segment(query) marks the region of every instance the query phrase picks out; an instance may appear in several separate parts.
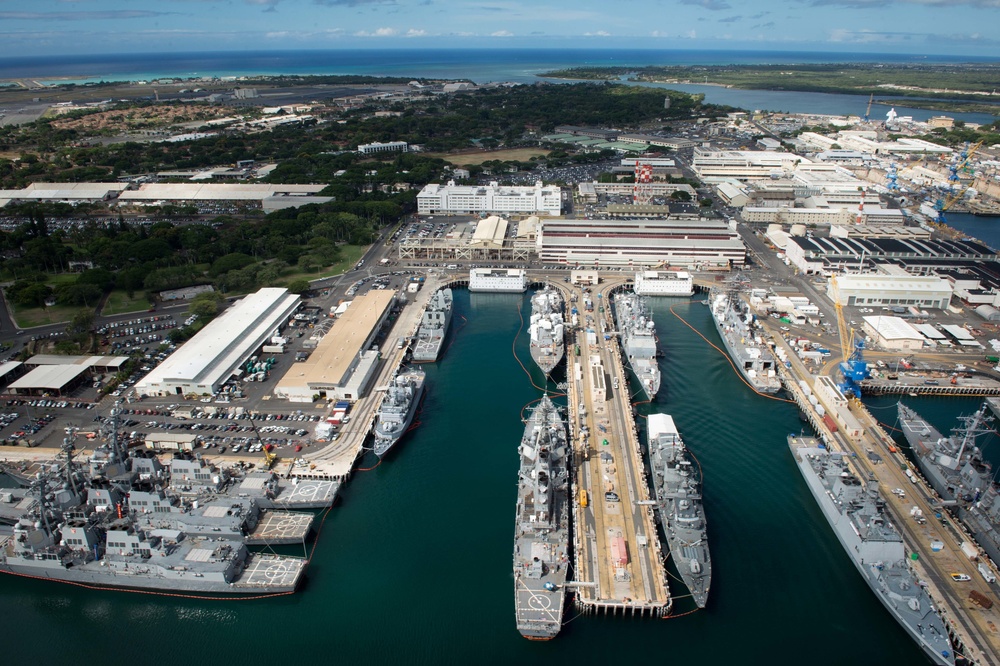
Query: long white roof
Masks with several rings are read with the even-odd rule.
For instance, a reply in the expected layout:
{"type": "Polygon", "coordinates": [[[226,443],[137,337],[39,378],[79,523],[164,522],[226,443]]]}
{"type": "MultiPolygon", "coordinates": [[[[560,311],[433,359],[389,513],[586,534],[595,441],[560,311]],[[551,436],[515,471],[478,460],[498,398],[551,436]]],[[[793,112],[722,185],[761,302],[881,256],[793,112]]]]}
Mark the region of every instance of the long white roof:
{"type": "Polygon", "coordinates": [[[923,340],[922,334],[906,321],[899,317],[883,316],[865,316],[864,321],[882,337],[888,340],[923,340]]]}
{"type": "Polygon", "coordinates": [[[245,297],[207,325],[197,334],[137,384],[137,388],[140,392],[147,387],[170,383],[214,384],[226,380],[221,375],[228,373],[238,363],[248,356],[283,320],[296,306],[300,298],[283,288],[265,288],[245,297]]]}
{"type": "Polygon", "coordinates": [[[268,197],[283,195],[310,195],[318,193],[327,186],[322,184],[292,184],[288,185],[257,183],[152,183],[142,185],[139,189],[122,192],[118,199],[123,201],[186,200],[213,200],[217,201],[230,200],[261,200],[268,197]]]}
{"type": "Polygon", "coordinates": [[[87,367],[82,365],[44,365],[36,368],[10,384],[9,389],[48,389],[59,390],[83,373],[87,371],[87,367]]]}

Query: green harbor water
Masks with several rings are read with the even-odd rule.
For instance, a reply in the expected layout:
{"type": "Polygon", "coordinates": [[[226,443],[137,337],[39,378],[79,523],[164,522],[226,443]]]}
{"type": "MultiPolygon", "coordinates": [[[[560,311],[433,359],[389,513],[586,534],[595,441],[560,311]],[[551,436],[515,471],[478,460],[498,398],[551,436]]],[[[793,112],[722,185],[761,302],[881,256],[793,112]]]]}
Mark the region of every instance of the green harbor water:
{"type": "MultiPolygon", "coordinates": [[[[541,644],[521,639],[514,626],[511,551],[522,408],[539,396],[540,373],[530,365],[526,334],[517,334],[529,306],[525,296],[478,294],[456,289],[454,318],[447,351],[439,364],[425,365],[429,389],[416,427],[381,466],[354,474],[324,525],[305,586],[297,595],[258,601],[201,601],[108,591],[90,591],[10,577],[0,578],[0,611],[8,627],[4,649],[8,663],[130,665],[138,663],[235,664],[363,663],[368,664],[514,664],[595,663],[754,664],[776,663],[901,665],[926,663],[918,649],[874,597],[844,553],[795,468],[784,437],[803,428],[794,405],[754,395],[735,375],[726,359],[671,313],[670,307],[716,344],[720,344],[706,307],[696,300],[659,298],[651,300],[662,348],[663,388],[655,404],[638,406],[641,415],[655,410],[672,414],[687,444],[702,464],[714,573],[708,609],[665,620],[566,615],[567,625],[555,640],[541,644]],[[514,358],[515,351],[532,373],[530,378],[514,358]]],[[[931,420],[946,429],[955,414],[975,409],[975,400],[958,403],[927,399],[913,404],[934,406],[931,420]]],[[[880,420],[895,424],[894,398],[875,402],[880,420]]],[[[679,598],[674,609],[680,614],[694,607],[688,599],[679,598]]],[[[670,583],[676,597],[687,595],[680,583],[670,583]]]]}

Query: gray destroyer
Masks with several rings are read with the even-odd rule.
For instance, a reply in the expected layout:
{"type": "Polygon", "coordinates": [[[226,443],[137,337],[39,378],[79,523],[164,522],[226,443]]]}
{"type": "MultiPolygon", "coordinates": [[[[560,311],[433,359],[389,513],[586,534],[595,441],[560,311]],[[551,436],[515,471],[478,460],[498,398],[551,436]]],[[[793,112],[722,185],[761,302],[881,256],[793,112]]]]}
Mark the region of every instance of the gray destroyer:
{"type": "Polygon", "coordinates": [[[564,341],[564,301],[558,290],[547,285],[544,289],[535,293],[531,299],[532,308],[529,326],[529,344],[531,357],[545,374],[549,375],[564,357],[565,350],[564,341]]]}
{"type": "Polygon", "coordinates": [[[986,414],[986,402],[973,415],[960,418],[961,425],[947,438],[913,410],[900,403],[898,407],[900,426],[924,476],[944,500],[953,501],[958,515],[978,543],[994,562],[1000,562],[1000,499],[991,464],[984,459],[982,450],[977,444],[978,437],[992,432],[992,418],[986,414]]]}
{"type": "Polygon", "coordinates": [[[72,583],[89,587],[134,589],[218,595],[264,595],[294,591],[306,567],[306,559],[249,552],[245,530],[258,518],[253,502],[224,502],[206,513],[165,511],[151,517],[150,499],[162,500],[167,507],[181,506],[158,482],[156,459],[128,456],[118,440],[116,429],[112,428],[101,472],[96,474],[74,464],[72,436],[67,437],[63,450],[66,459],[55,469],[40,468],[20,502],[21,514],[14,522],[13,534],[0,545],[0,571],[28,577],[72,583]],[[241,514],[226,516],[227,511],[241,514]]]}
{"type": "Polygon", "coordinates": [[[933,606],[930,598],[908,566],[906,549],[901,537],[888,515],[875,483],[864,485],[848,468],[849,454],[834,452],[822,447],[816,439],[789,435],[788,443],[802,476],[840,542],[865,581],[888,611],[936,665],[950,665],[955,663],[955,655],[944,623],[933,606]]]}
{"type": "Polygon", "coordinates": [[[374,453],[380,458],[386,455],[405,433],[410,426],[424,392],[425,374],[422,369],[416,368],[399,371],[387,389],[377,415],[377,420],[374,430],[374,453]]]}
{"type": "Polygon", "coordinates": [[[657,359],[657,341],[655,331],[655,324],[649,314],[645,299],[632,292],[619,292],[614,297],[616,323],[621,336],[622,346],[631,367],[648,399],[652,400],[659,391],[661,380],[661,375],[657,359]]]}
{"type": "Polygon", "coordinates": [[[520,462],[518,482],[513,561],[516,625],[523,637],[533,640],[547,640],[556,636],[561,629],[565,598],[564,584],[567,578],[569,566],[569,454],[565,424],[548,396],[544,396],[529,417],[519,448],[520,462]]]}
{"type": "Polygon", "coordinates": [[[754,315],[748,311],[748,306],[736,291],[711,290],[709,297],[709,304],[713,320],[727,350],[739,370],[751,387],[761,393],[774,393],[781,389],[781,383],[776,374],[774,357],[768,346],[754,329],[754,315]]]}
{"type": "Polygon", "coordinates": [[[434,362],[438,360],[451,321],[453,300],[452,290],[444,287],[433,294],[425,310],[418,328],[412,354],[412,361],[416,363],[429,362],[434,362]]]}
{"type": "Polygon", "coordinates": [[[691,461],[671,416],[664,414],[649,414],[647,422],[647,431],[650,465],[659,514],[675,565],[698,607],[705,607],[710,589],[712,569],[707,537],[707,530],[701,491],[701,472],[691,461]]]}

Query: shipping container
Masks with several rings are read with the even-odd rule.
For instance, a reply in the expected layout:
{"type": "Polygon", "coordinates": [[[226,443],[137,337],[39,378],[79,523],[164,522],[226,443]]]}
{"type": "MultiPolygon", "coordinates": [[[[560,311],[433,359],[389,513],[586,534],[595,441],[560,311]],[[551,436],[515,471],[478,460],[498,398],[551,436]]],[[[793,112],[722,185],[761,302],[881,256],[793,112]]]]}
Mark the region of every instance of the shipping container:
{"type": "Polygon", "coordinates": [[[617,567],[622,567],[627,565],[629,561],[627,547],[624,537],[613,537],[610,542],[610,547],[612,564],[617,567]]]}
{"type": "Polygon", "coordinates": [[[971,560],[976,560],[978,557],[978,549],[974,544],[964,540],[961,544],[961,549],[964,554],[971,560]]]}
{"type": "Polygon", "coordinates": [[[831,432],[835,433],[838,429],[836,424],[829,414],[822,416],[823,422],[831,432]]]}

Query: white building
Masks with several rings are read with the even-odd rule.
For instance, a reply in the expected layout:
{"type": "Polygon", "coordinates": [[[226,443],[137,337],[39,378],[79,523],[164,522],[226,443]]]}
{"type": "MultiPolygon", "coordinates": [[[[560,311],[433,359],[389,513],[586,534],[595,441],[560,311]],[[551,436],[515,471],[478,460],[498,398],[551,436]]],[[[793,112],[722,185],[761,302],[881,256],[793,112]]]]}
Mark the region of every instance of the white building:
{"type": "Polygon", "coordinates": [[[539,182],[532,186],[501,186],[496,182],[492,182],[487,186],[460,186],[449,180],[447,185],[427,184],[417,196],[418,213],[422,215],[491,213],[502,214],[536,214],[557,216],[561,213],[562,195],[561,189],[557,186],[546,186],[539,182]]]}
{"type": "Polygon", "coordinates": [[[743,181],[771,179],[793,170],[797,165],[812,163],[808,159],[792,153],[773,151],[717,151],[695,148],[692,161],[692,167],[698,177],[707,182],[714,183],[734,178],[743,181]]]}
{"type": "Polygon", "coordinates": [[[283,288],[264,288],[243,298],[208,324],[191,339],[136,384],[136,393],[150,395],[213,394],[239,369],[240,364],[250,356],[263,344],[276,334],[280,326],[299,306],[300,298],[283,288]]]}
{"type": "MultiPolygon", "coordinates": [[[[850,306],[912,306],[939,309],[945,309],[949,304],[952,293],[952,289],[947,280],[934,276],[888,275],[866,274],[849,274],[839,276],[837,280],[842,304],[850,306]]],[[[828,294],[833,300],[835,296],[831,280],[828,287],[828,294]]]]}
{"type": "Polygon", "coordinates": [[[924,336],[902,318],[887,316],[865,316],[863,328],[865,334],[873,339],[881,348],[895,350],[916,350],[922,348],[924,344],[924,336]]]}
{"type": "Polygon", "coordinates": [[[693,279],[690,273],[683,271],[637,271],[635,275],[634,292],[640,295],[667,296],[691,296],[693,292],[693,279]]]}
{"type": "Polygon", "coordinates": [[[523,293],[527,287],[526,272],[522,269],[475,268],[470,270],[469,283],[469,292],[488,292],[523,293]]]}
{"type": "Polygon", "coordinates": [[[391,152],[408,152],[409,146],[407,142],[397,141],[383,143],[379,142],[375,142],[367,144],[360,144],[356,151],[363,154],[373,154],[391,152]]]}

